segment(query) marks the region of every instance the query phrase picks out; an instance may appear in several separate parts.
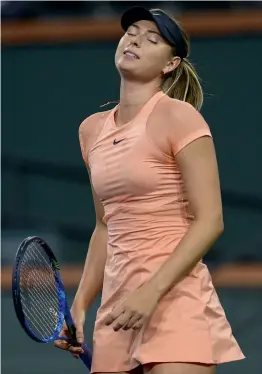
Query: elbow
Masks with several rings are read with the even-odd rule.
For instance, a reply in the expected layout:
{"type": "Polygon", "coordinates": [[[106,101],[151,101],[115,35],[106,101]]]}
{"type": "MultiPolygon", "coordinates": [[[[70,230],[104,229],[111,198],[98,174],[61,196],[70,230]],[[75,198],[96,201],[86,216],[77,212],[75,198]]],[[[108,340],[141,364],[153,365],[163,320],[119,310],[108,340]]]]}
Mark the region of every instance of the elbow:
{"type": "Polygon", "coordinates": [[[201,227],[202,225],[205,233],[209,232],[212,237],[212,241],[217,239],[221,236],[224,231],[224,224],[223,215],[224,214],[220,213],[215,214],[213,213],[205,217],[201,218],[203,219],[198,219],[199,223],[201,220],[201,227]]]}
{"type": "Polygon", "coordinates": [[[103,219],[97,218],[96,220],[96,224],[95,228],[97,231],[106,230],[107,230],[107,226],[105,222],[104,223],[103,219]]]}
{"type": "Polygon", "coordinates": [[[220,220],[217,224],[217,228],[218,236],[222,235],[224,231],[224,224],[223,215],[220,220]]]}
{"type": "Polygon", "coordinates": [[[211,216],[213,217],[210,217],[209,221],[211,225],[211,229],[214,234],[215,238],[217,238],[221,236],[224,231],[224,225],[223,214],[221,213],[217,214],[211,216]]]}

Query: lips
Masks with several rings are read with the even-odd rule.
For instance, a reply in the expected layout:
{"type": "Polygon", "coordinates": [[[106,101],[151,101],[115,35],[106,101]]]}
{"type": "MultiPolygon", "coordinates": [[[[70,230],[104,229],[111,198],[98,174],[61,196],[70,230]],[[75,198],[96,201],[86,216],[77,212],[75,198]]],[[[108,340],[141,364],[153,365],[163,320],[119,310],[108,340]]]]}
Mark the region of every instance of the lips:
{"type": "Polygon", "coordinates": [[[139,59],[139,56],[135,53],[127,49],[127,50],[124,51],[124,55],[126,55],[133,58],[138,59],[139,59]]]}

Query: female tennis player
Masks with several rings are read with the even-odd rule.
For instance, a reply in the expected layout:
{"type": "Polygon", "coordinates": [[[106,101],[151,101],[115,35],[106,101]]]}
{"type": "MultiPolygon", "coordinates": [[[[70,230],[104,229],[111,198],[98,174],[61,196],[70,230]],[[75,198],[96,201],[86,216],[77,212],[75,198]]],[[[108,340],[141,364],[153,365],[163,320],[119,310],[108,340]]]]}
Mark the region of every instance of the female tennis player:
{"type": "MultiPolygon", "coordinates": [[[[201,260],[223,231],[223,221],[218,170],[213,142],[209,127],[199,112],[203,101],[203,94],[196,72],[188,60],[189,44],[187,36],[177,23],[161,10],[148,10],[136,6],[123,14],[121,23],[125,33],[118,45],[115,56],[116,67],[121,77],[120,102],[113,110],[97,113],[84,120],[79,129],[80,143],[83,157],[89,171],[93,192],[97,221],[91,240],[82,278],[72,306],[72,313],[77,329],[78,343],[84,342],[83,329],[86,311],[102,289],[102,299],[95,323],[92,373],[122,373],[136,372],[150,374],[214,374],[217,364],[245,358],[232,333],[231,329],[212,283],[210,273],[201,260]]],[[[56,346],[71,351],[76,357],[82,348],[69,346],[65,342],[57,341],[56,346]]]]}

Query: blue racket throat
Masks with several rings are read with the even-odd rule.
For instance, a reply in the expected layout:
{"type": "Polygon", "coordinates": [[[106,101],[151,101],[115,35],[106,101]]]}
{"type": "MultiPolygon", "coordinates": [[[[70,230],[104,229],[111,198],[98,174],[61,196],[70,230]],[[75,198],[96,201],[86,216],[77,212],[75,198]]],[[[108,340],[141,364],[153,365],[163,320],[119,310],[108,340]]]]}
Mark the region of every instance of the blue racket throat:
{"type": "MultiPolygon", "coordinates": [[[[28,237],[20,245],[16,254],[13,270],[12,281],[12,292],[15,311],[18,319],[22,327],[29,337],[35,341],[41,343],[45,343],[52,342],[56,340],[66,340],[70,341],[72,345],[78,345],[76,341],[76,330],[68,305],[65,290],[60,275],[60,269],[58,261],[50,248],[44,240],[38,237],[28,237]],[[63,327],[64,321],[70,334],[71,338],[59,336],[63,327]]],[[[80,358],[89,370],[91,369],[92,354],[90,349],[85,345],[81,345],[84,353],[80,354],[80,358]]]]}

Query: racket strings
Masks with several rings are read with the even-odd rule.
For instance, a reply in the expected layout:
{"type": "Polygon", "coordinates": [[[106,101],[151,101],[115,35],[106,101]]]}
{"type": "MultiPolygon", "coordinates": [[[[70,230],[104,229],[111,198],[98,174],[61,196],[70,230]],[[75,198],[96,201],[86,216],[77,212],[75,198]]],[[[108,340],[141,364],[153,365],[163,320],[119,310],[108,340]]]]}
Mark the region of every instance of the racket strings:
{"type": "Polygon", "coordinates": [[[22,308],[28,322],[36,335],[40,335],[43,338],[47,338],[53,335],[58,323],[59,315],[59,297],[54,272],[49,259],[40,244],[33,243],[28,247],[21,264],[20,273],[20,287],[22,308]]]}
{"type": "MultiPolygon", "coordinates": [[[[32,275],[34,283],[34,292],[40,297],[44,296],[46,297],[41,301],[45,303],[47,299],[48,300],[52,302],[54,300],[53,298],[57,296],[56,287],[55,283],[50,283],[48,275],[46,271],[40,268],[40,269],[36,267],[30,270],[30,276],[32,275]],[[39,280],[39,271],[41,271],[41,274],[43,279],[39,280]],[[50,298],[50,292],[48,291],[51,291],[52,295],[51,294],[52,298],[50,298]],[[44,280],[44,282],[41,281],[44,280]]],[[[28,288],[28,292],[32,294],[32,289],[28,288]]],[[[56,308],[56,304],[53,304],[54,308],[56,308]]],[[[35,265],[37,265],[37,261],[35,261],[35,265]]],[[[47,266],[51,266],[47,263],[46,264],[47,266]]]]}
{"type": "MultiPolygon", "coordinates": [[[[43,269],[35,267],[36,268],[31,269],[30,274],[32,274],[33,278],[35,282],[34,286],[34,291],[39,297],[43,295],[48,298],[50,295],[50,291],[53,295],[54,298],[55,295],[55,298],[57,293],[56,290],[56,286],[54,290],[53,285],[53,283],[50,284],[48,276],[51,274],[47,274],[46,270],[43,271],[43,269]],[[39,280],[37,283],[39,272],[40,271],[42,271],[41,275],[46,283],[41,283],[39,280]],[[47,287],[51,285],[51,288],[47,287]]],[[[53,298],[52,298],[48,299],[52,302],[53,298]]],[[[32,292],[30,288],[27,291],[32,292]]],[[[28,256],[27,252],[24,257],[28,256]]],[[[46,264],[47,266],[51,266],[47,263],[46,264]]],[[[37,263],[37,261],[35,261],[35,266],[37,263]]],[[[54,304],[54,307],[56,307],[56,304],[54,304]]],[[[42,300],[45,301],[45,299],[42,300]]]]}
{"type": "Polygon", "coordinates": [[[24,313],[29,321],[30,321],[31,328],[33,324],[34,329],[36,329],[40,336],[45,339],[47,336],[52,335],[52,331],[49,335],[44,329],[37,318],[38,317],[34,317],[34,316],[30,310],[31,309],[28,309],[26,305],[23,305],[23,309],[24,313]]]}
{"type": "MultiPolygon", "coordinates": [[[[28,253],[25,254],[25,259],[30,261],[34,265],[29,267],[29,277],[26,278],[28,284],[29,282],[34,285],[33,289],[28,287],[28,292],[32,294],[33,290],[38,297],[46,296],[42,300],[42,302],[46,302],[47,300],[52,302],[57,296],[56,285],[55,283],[51,265],[40,255],[42,258],[39,262],[39,258],[28,258],[28,253]],[[38,265],[42,259],[45,261],[45,267],[38,265]],[[50,280],[50,274],[51,276],[51,283],[50,280]],[[38,276],[41,275],[41,278],[38,276]]],[[[39,251],[35,247],[36,251],[35,255],[39,251]]],[[[52,305],[56,308],[56,303],[52,305]]]]}
{"type": "MultiPolygon", "coordinates": [[[[43,303],[39,302],[39,296],[37,296],[37,300],[33,295],[29,293],[29,295],[22,295],[21,298],[23,306],[23,309],[27,319],[30,323],[31,327],[34,327],[41,335],[43,337],[52,335],[54,329],[52,325],[50,327],[50,323],[47,314],[43,314],[43,308],[46,308],[46,303],[44,306],[43,303]],[[30,300],[28,302],[28,298],[29,296],[30,300]]],[[[56,324],[54,320],[53,324],[55,328],[56,324]]],[[[57,319],[56,316],[51,316],[54,317],[57,319]]],[[[48,310],[47,308],[47,312],[48,314],[48,310]]]]}
{"type": "MultiPolygon", "coordinates": [[[[50,332],[52,336],[52,331],[49,327],[47,317],[47,315],[43,314],[43,310],[40,309],[41,306],[49,309],[49,305],[44,301],[45,299],[42,300],[40,307],[38,301],[40,297],[41,299],[41,293],[37,292],[37,299],[33,296],[35,296],[30,289],[27,290],[30,300],[30,309],[28,305],[28,300],[26,296],[22,292],[21,294],[21,298],[24,312],[27,318],[37,326],[39,332],[40,332],[44,334],[46,333],[42,328],[40,323],[39,325],[39,321],[41,318],[47,330],[50,336],[50,332]]],[[[45,295],[42,296],[45,297],[45,295]]],[[[42,337],[44,337],[43,334],[42,337]]]]}
{"type": "MultiPolygon", "coordinates": [[[[50,290],[50,284],[55,283],[53,279],[50,280],[46,275],[47,273],[46,269],[39,268],[39,258],[30,258],[30,263],[30,267],[25,268],[25,273],[27,277],[27,283],[28,287],[25,288],[26,292],[22,294],[23,302],[24,309],[26,310],[28,320],[35,326],[40,334],[41,331],[41,335],[45,334],[52,335],[54,329],[53,324],[55,327],[57,316],[54,314],[57,309],[57,303],[55,302],[57,297],[55,292],[51,292],[52,288],[50,290]],[[51,321],[53,322],[50,327],[49,314],[50,310],[54,311],[51,321]],[[31,261],[32,259],[35,261],[31,261]]],[[[49,266],[49,264],[45,262],[45,266],[49,266]]],[[[28,262],[28,257],[24,259],[28,262]]]]}

